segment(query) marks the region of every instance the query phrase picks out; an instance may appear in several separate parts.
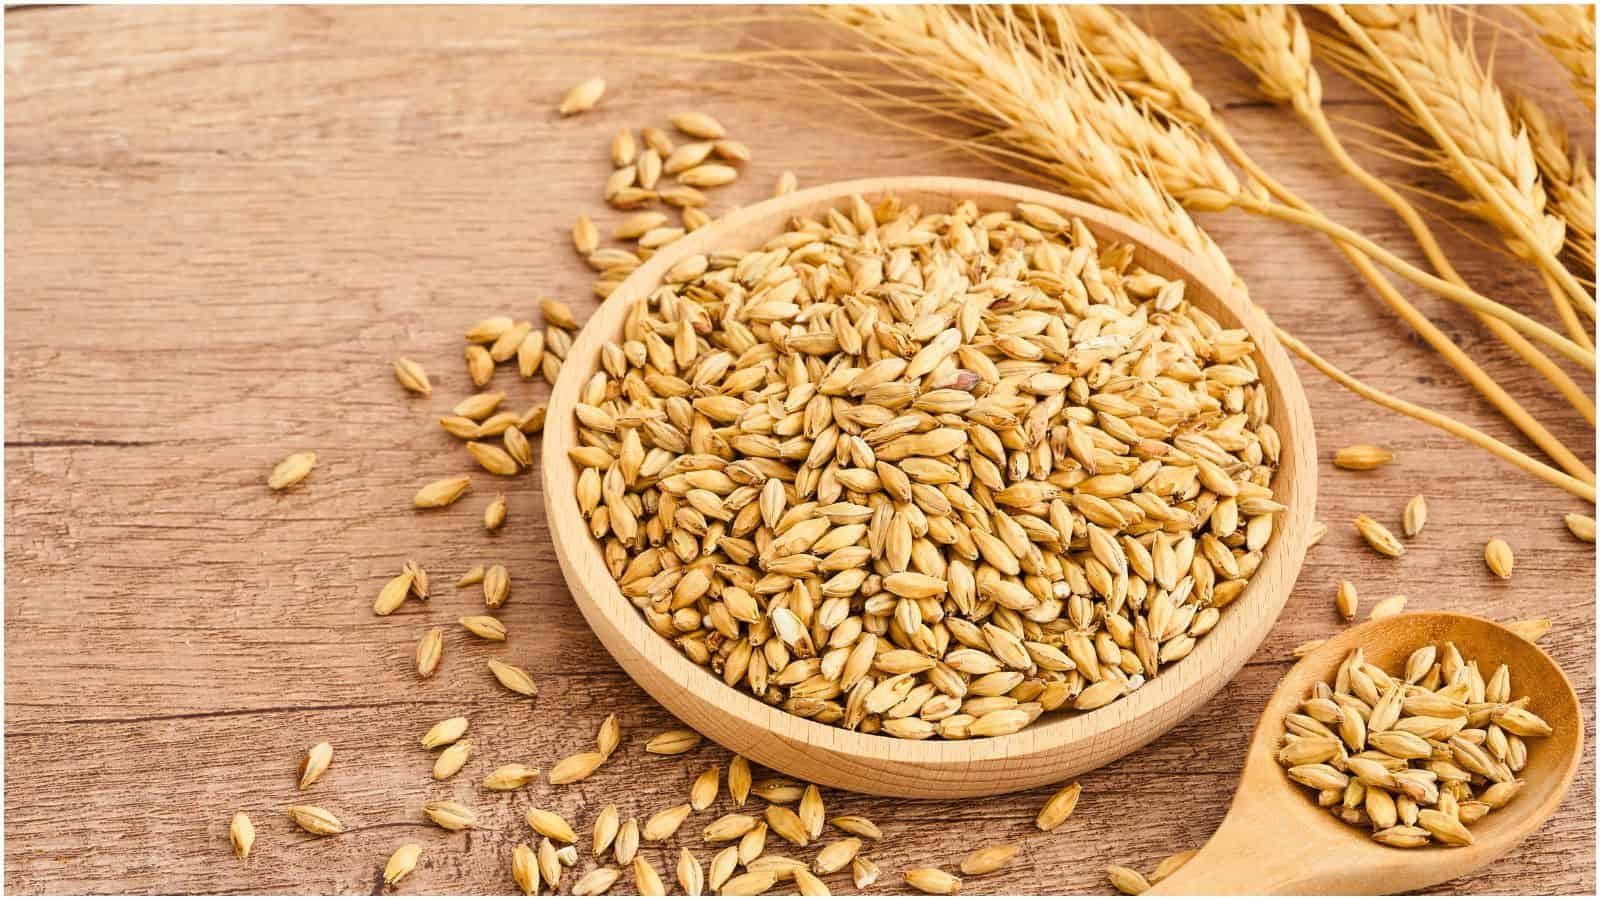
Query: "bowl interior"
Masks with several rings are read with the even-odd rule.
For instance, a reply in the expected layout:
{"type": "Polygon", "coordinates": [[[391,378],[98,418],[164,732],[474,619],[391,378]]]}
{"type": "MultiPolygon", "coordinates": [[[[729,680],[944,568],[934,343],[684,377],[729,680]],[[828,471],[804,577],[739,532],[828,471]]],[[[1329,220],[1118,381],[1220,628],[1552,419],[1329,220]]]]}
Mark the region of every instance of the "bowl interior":
{"type": "Polygon", "coordinates": [[[1152,232],[1108,211],[1046,192],[998,182],[950,178],[898,178],[827,185],[758,204],[693,233],[655,255],[612,294],[585,326],[567,359],[551,399],[544,437],[544,470],[549,518],[558,556],[577,604],[615,658],[662,704],[710,738],[765,765],[819,782],[875,793],[903,796],[972,795],[1049,783],[1123,755],[1165,732],[1224,685],[1259,645],[1282,608],[1303,562],[1315,498],[1315,449],[1309,412],[1297,376],[1263,316],[1219,278],[1211,266],[1152,232]],[[954,741],[912,741],[848,731],[791,715],[732,688],[686,658],[672,644],[649,628],[606,571],[598,545],[588,534],[575,500],[576,471],[566,452],[577,444],[572,409],[581,386],[597,369],[600,344],[619,335],[627,309],[650,293],[671,266],[686,256],[718,250],[751,250],[785,229],[791,217],[821,214],[857,193],[872,201],[891,193],[928,211],[948,209],[961,200],[973,200],[984,210],[1013,208],[1019,201],[1040,204],[1083,219],[1100,241],[1132,243],[1137,264],[1161,275],[1186,281],[1186,298],[1227,327],[1245,327],[1256,344],[1260,375],[1271,400],[1270,419],[1284,446],[1272,487],[1285,507],[1250,586],[1224,611],[1219,624],[1184,658],[1128,696],[1093,712],[1071,715],[1049,714],[1012,736],[954,741]],[[1005,773],[990,773],[986,764],[1006,762],[1005,773]],[[875,764],[892,760],[903,778],[875,764]]]}

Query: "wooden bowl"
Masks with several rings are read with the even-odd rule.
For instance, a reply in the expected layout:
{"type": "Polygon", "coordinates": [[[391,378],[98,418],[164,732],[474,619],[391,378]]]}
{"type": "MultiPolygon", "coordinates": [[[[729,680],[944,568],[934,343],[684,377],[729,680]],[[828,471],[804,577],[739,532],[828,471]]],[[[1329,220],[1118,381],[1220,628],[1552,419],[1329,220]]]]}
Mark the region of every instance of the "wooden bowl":
{"type": "Polygon", "coordinates": [[[560,564],[578,608],[612,655],[645,690],[692,728],[734,752],[796,778],[868,794],[913,797],[987,796],[1057,782],[1125,755],[1166,732],[1214,695],[1257,649],[1282,609],[1303,563],[1315,501],[1316,457],[1310,414],[1298,378],[1265,318],[1205,262],[1152,231],[1107,210],[1043,191],[981,179],[909,177],[855,181],[822,186],[760,203],[699,230],[660,251],[615,290],[578,335],[552,394],[542,440],[547,517],[560,564]],[[1126,697],[1090,713],[1046,716],[1014,735],[985,739],[915,741],[858,733],[796,717],[726,685],[649,628],[610,575],[575,501],[577,469],[567,455],[578,439],[572,411],[581,387],[597,369],[601,344],[618,336],[628,309],[655,288],[666,271],[685,256],[718,250],[753,249],[784,230],[791,217],[821,214],[858,192],[870,200],[892,193],[927,210],[944,210],[970,199],[986,210],[1013,208],[1018,201],[1039,204],[1081,219],[1100,240],[1133,243],[1137,263],[1162,276],[1186,280],[1186,297],[1224,325],[1245,327],[1257,346],[1261,380],[1270,393],[1271,417],[1284,446],[1273,488],[1286,507],[1249,586],[1189,655],[1126,697]]]}

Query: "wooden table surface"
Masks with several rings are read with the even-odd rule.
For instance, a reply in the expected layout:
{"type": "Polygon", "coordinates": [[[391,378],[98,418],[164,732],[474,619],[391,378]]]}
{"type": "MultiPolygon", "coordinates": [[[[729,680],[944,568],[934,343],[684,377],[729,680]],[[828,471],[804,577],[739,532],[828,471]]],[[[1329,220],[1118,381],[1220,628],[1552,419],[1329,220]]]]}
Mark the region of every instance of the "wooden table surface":
{"type": "MultiPolygon", "coordinates": [[[[433,419],[467,391],[459,333],[477,318],[506,311],[526,318],[539,295],[563,297],[585,316],[595,303],[565,234],[577,212],[597,213],[609,136],[692,106],[712,111],[756,152],[742,181],[715,194],[714,206],[760,200],[784,168],[808,183],[909,172],[1003,177],[988,164],[942,153],[799,85],[775,91],[735,65],[645,54],[628,48],[753,49],[818,31],[797,12],[753,11],[721,26],[685,8],[82,8],[17,9],[6,14],[6,530],[5,889],[15,892],[378,892],[387,854],[411,840],[427,852],[400,892],[505,893],[526,807],[548,805],[587,827],[606,801],[640,816],[683,801],[692,776],[727,755],[712,745],[670,760],[644,754],[645,737],[673,724],[610,660],[571,606],[548,542],[539,477],[476,481],[472,495],[448,511],[418,515],[408,501],[422,481],[476,470],[433,419]],[[512,573],[508,644],[493,648],[449,628],[441,673],[419,681],[411,657],[421,631],[482,609],[477,590],[450,587],[468,566],[501,561],[512,573]],[[488,768],[514,759],[543,767],[586,746],[610,711],[626,729],[621,753],[584,783],[491,795],[476,786],[488,768]],[[436,784],[417,738],[433,721],[467,714],[479,754],[460,777],[436,784]],[[380,620],[369,609],[378,587],[410,557],[434,574],[434,600],[380,620]],[[424,823],[418,808],[428,798],[458,798],[478,808],[486,827],[453,835],[424,823]],[[281,811],[296,801],[325,805],[352,827],[344,836],[317,839],[295,829],[281,811]],[[316,449],[321,463],[302,487],[275,495],[263,483],[274,462],[295,449],[316,449]],[[599,110],[562,121],[553,106],[570,84],[598,73],[612,85],[599,110]],[[488,657],[527,666],[543,689],[535,703],[517,702],[489,679],[488,657]],[[294,788],[297,757],[320,739],[336,746],[333,770],[305,793],[294,788]],[[387,364],[405,354],[436,373],[432,400],[403,394],[387,364]],[[260,833],[248,863],[232,858],[225,835],[234,810],[249,811],[260,833]],[[491,538],[478,520],[494,490],[508,494],[509,524],[491,538]]],[[[1333,586],[1349,577],[1367,600],[1405,592],[1412,607],[1556,621],[1543,644],[1578,685],[1594,750],[1594,548],[1570,538],[1559,518],[1583,505],[1437,432],[1366,405],[1302,366],[1322,449],[1370,441],[1395,448],[1400,460],[1373,474],[1322,469],[1320,517],[1332,526],[1266,644],[1208,708],[1142,751],[1083,777],[1083,801],[1066,827],[1046,836],[1031,821],[1049,790],[977,801],[909,802],[824,792],[830,812],[868,814],[887,834],[871,851],[894,892],[907,866],[953,865],[979,844],[1017,842],[1022,853],[1005,873],[968,880],[968,893],[1104,893],[1107,863],[1149,869],[1166,854],[1202,844],[1224,813],[1256,714],[1301,642],[1337,631],[1333,586]],[[1410,495],[1429,497],[1430,525],[1397,562],[1374,557],[1348,525],[1362,511],[1393,523],[1410,495]],[[1516,577],[1495,580],[1480,555],[1493,534],[1516,548],[1516,577]]],[[[1274,318],[1359,377],[1509,438],[1513,431],[1378,303],[1327,244],[1308,234],[1229,212],[1203,219],[1274,318]]],[[[1206,44],[1184,12],[1145,12],[1267,167],[1342,220],[1412,254],[1397,223],[1334,171],[1287,116],[1255,98],[1243,73],[1206,44]]],[[[1587,765],[1558,815],[1509,858],[1440,891],[1593,893],[1595,774],[1587,765]]],[[[1413,297],[1588,460],[1594,436],[1466,315],[1413,291],[1413,297]]],[[[1471,283],[1550,322],[1548,302],[1525,270],[1451,227],[1440,231],[1471,283]]],[[[1591,119],[1541,52],[1503,36],[1494,72],[1555,108],[1592,149],[1591,119]]],[[[1388,111],[1328,72],[1328,107],[1341,118],[1392,124],[1388,111]]],[[[496,381],[522,407],[546,392],[503,371],[496,381]]],[[[1443,189],[1437,181],[1363,151],[1391,179],[1443,189]]],[[[669,879],[678,844],[645,849],[669,879]]]]}

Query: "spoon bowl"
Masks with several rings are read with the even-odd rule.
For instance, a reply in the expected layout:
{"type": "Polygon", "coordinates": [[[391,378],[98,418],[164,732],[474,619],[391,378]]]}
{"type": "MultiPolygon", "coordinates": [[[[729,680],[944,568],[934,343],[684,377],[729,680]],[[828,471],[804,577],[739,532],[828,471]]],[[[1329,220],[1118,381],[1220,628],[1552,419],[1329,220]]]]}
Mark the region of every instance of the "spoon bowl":
{"type": "Polygon", "coordinates": [[[1470,873],[1516,847],[1560,806],[1582,758],[1583,726],[1579,701],[1560,667],[1539,648],[1496,623],[1461,613],[1411,613],[1351,628],[1310,653],[1288,672],[1267,704],[1253,736],[1234,801],[1217,832],[1195,857],[1149,892],[1156,894],[1389,894],[1419,889],[1470,873]],[[1344,657],[1359,646],[1369,662],[1388,672],[1401,671],[1411,652],[1425,645],[1453,642],[1466,660],[1476,659],[1486,673],[1505,663],[1511,671],[1513,696],[1528,695],[1531,709],[1554,728],[1553,735],[1530,741],[1526,767],[1518,774],[1526,784],[1509,804],[1472,824],[1473,844],[1461,847],[1394,848],[1372,841],[1366,830],[1346,824],[1319,807],[1308,789],[1291,781],[1276,758],[1286,720],[1319,681],[1331,682],[1344,657]]]}

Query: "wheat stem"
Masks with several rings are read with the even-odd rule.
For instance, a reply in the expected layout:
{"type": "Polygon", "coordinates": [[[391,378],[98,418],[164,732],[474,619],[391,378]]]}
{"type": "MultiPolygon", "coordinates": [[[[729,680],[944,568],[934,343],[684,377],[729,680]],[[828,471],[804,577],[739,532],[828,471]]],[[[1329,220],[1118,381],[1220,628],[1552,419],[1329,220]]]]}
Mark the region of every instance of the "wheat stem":
{"type": "Polygon", "coordinates": [[[1273,326],[1279,341],[1312,366],[1347,389],[1374,403],[1457,436],[1485,450],[1518,468],[1591,503],[1596,501],[1595,487],[1529,457],[1484,433],[1451,418],[1372,388],[1334,366],[1292,335],[1281,328],[1273,326]]]}
{"type": "MultiPolygon", "coordinates": [[[[1432,231],[1416,208],[1398,192],[1364,168],[1350,156],[1324,115],[1301,116],[1306,125],[1314,132],[1340,168],[1389,206],[1407,226],[1437,273],[1452,282],[1466,286],[1465,281],[1445,256],[1432,231]]],[[[1512,327],[1495,318],[1477,312],[1478,317],[1493,334],[1505,343],[1542,376],[1593,426],[1596,422],[1595,402],[1564,370],[1512,327]]]]}
{"type": "Polygon", "coordinates": [[[1472,291],[1433,276],[1405,262],[1357,232],[1323,217],[1282,204],[1269,202],[1245,195],[1233,198],[1234,204],[1253,213],[1314,229],[1357,249],[1375,261],[1408,280],[1445,298],[1504,321],[1530,337],[1536,338],[1590,371],[1595,371],[1595,352],[1580,346],[1527,316],[1485,298],[1472,291]]]}
{"type": "MultiPolygon", "coordinates": [[[[1445,127],[1408,77],[1361,23],[1339,5],[1330,5],[1324,8],[1345,33],[1382,72],[1386,82],[1406,105],[1412,116],[1439,146],[1450,163],[1449,170],[1475,197],[1494,210],[1493,222],[1512,235],[1517,243],[1514,247],[1550,275],[1560,290],[1552,292],[1552,299],[1570,332],[1577,323],[1574,339],[1581,344],[1588,343],[1588,336],[1571,310],[1571,299],[1587,295],[1577,281],[1556,258],[1542,237],[1536,234],[1527,219],[1526,211],[1513,208],[1504,195],[1488,182],[1480,162],[1469,157],[1449,129],[1445,127]]],[[[1460,55],[1460,49],[1449,43],[1442,26],[1437,25],[1429,40],[1418,38],[1414,42],[1439,44],[1433,51],[1460,55]]],[[[1492,85],[1484,85],[1485,91],[1495,103],[1503,104],[1492,85]]],[[[1430,71],[1424,58],[1412,70],[1413,74],[1430,71]]],[[[1387,29],[1405,41],[1412,41],[1412,35],[1400,35],[1400,28],[1387,29]]]]}

